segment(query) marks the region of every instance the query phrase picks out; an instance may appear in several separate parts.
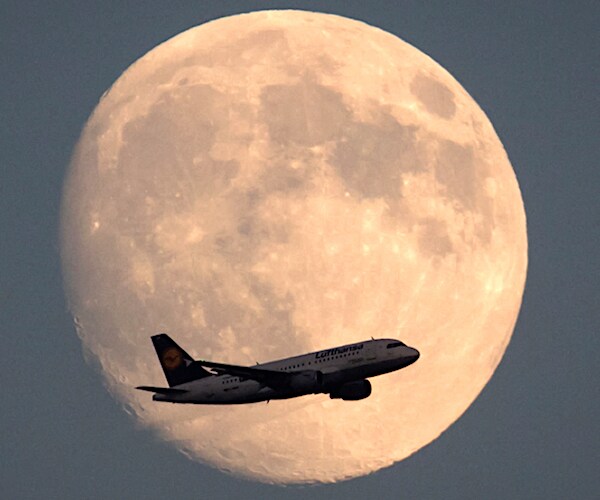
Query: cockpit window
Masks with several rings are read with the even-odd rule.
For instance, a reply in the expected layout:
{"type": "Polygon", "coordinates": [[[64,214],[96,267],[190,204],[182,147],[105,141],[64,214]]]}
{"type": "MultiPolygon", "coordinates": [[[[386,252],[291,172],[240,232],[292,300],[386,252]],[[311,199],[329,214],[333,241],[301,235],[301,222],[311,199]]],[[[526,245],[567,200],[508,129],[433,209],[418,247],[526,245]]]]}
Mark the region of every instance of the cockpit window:
{"type": "Polygon", "coordinates": [[[405,346],[405,344],[401,342],[392,342],[394,343],[390,343],[387,345],[387,349],[395,348],[398,347],[405,346]]]}

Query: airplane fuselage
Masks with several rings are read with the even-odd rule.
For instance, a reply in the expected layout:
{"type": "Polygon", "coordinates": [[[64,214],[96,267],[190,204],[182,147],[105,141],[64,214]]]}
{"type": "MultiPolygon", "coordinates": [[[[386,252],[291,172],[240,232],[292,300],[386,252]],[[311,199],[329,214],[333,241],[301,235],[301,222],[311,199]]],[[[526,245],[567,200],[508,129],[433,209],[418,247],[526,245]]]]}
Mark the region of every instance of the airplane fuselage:
{"type": "Polygon", "coordinates": [[[370,395],[370,385],[365,379],[401,369],[415,362],[419,356],[419,352],[394,339],[378,339],[356,343],[256,365],[250,368],[282,372],[299,375],[298,380],[318,378],[318,384],[300,383],[294,386],[274,388],[259,381],[229,374],[211,376],[188,382],[172,387],[176,389],[182,389],[182,393],[156,394],[152,397],[156,401],[195,404],[241,404],[280,399],[287,399],[308,394],[329,393],[332,397],[336,397],[336,389],[348,383],[367,383],[370,395]]]}

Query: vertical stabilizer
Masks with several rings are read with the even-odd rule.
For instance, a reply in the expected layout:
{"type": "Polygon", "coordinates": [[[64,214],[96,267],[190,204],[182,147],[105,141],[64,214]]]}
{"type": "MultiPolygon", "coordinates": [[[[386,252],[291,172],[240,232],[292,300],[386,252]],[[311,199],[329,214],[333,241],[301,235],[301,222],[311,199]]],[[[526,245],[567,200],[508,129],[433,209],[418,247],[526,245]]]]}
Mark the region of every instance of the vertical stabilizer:
{"type": "Polygon", "coordinates": [[[161,333],[151,337],[155,349],[169,386],[171,387],[202,378],[213,375],[196,362],[178,345],[165,333],[161,333]]]}

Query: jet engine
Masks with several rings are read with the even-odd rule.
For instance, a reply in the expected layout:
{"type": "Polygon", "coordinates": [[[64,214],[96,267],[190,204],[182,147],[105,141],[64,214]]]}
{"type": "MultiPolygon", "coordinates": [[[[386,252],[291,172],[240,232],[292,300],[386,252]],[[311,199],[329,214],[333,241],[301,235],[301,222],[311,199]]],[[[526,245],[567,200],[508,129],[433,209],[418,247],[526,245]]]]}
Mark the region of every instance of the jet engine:
{"type": "Polygon", "coordinates": [[[367,380],[360,380],[358,381],[349,382],[337,387],[331,391],[330,396],[331,399],[340,399],[348,401],[354,401],[367,398],[371,393],[371,383],[367,380]]]}
{"type": "Polygon", "coordinates": [[[313,394],[322,392],[323,382],[323,374],[321,371],[313,370],[306,370],[294,374],[294,375],[290,382],[290,389],[294,392],[305,394],[313,394]]]}

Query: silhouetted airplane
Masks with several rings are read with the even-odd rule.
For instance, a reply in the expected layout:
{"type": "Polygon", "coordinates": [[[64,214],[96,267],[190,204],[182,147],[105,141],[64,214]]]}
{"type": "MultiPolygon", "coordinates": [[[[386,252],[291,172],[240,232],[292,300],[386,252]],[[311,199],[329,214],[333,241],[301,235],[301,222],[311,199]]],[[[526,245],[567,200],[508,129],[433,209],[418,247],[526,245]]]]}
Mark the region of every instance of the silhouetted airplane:
{"type": "Polygon", "coordinates": [[[201,404],[240,404],[291,398],[310,394],[327,393],[332,399],[357,400],[367,398],[371,393],[371,385],[367,378],[395,371],[414,363],[419,357],[419,352],[397,340],[391,339],[370,340],[328,349],[248,367],[199,360],[195,361],[166,334],[162,333],[151,337],[169,386],[169,388],[142,386],[136,388],[155,393],[152,400],[176,403],[201,404]]]}

